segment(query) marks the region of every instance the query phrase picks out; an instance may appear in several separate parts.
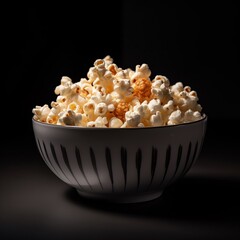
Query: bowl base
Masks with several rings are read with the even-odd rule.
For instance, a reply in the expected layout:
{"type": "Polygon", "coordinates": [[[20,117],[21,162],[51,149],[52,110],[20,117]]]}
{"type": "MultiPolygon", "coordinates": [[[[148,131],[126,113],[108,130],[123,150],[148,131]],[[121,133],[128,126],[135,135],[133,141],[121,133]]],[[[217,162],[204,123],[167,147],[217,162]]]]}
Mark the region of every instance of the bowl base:
{"type": "Polygon", "coordinates": [[[78,189],[76,189],[79,195],[83,197],[96,200],[100,200],[109,202],[120,203],[134,203],[150,201],[155,199],[161,196],[163,192],[163,191],[148,192],[129,194],[104,194],[98,193],[84,192],[78,189]]]}

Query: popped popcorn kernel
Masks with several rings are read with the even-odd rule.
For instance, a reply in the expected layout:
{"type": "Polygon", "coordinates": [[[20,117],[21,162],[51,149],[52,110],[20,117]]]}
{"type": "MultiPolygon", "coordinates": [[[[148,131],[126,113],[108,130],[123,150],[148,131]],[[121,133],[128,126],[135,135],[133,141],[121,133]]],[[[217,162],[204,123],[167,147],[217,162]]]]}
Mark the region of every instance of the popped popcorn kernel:
{"type": "Polygon", "coordinates": [[[82,78],[77,82],[74,83],[68,76],[63,76],[60,80],[60,85],[55,87],[54,92],[57,95],[56,100],[51,102],[50,107],[46,104],[42,106],[36,106],[32,111],[34,120],[51,124],[67,126],[115,128],[126,128],[151,127],[182,124],[200,120],[203,116],[202,111],[202,106],[198,103],[199,99],[196,91],[189,86],[184,86],[183,82],[177,82],[172,85],[167,77],[159,74],[151,79],[151,71],[148,64],[144,63],[140,65],[136,65],[134,70],[130,68],[124,69],[116,65],[109,54],[106,57],[95,60],[92,67],[90,67],[86,78],[82,78]]]}
{"type": "Polygon", "coordinates": [[[120,121],[122,120],[116,117],[112,117],[109,121],[109,127],[112,128],[119,128],[123,125],[123,121],[120,121]]]}
{"type": "Polygon", "coordinates": [[[151,115],[150,119],[151,125],[152,126],[159,126],[163,125],[163,121],[161,112],[159,111],[157,111],[156,114],[151,115]]]}
{"type": "Polygon", "coordinates": [[[141,122],[141,117],[139,113],[135,112],[128,111],[128,113],[127,111],[125,115],[126,121],[126,127],[139,127],[137,126],[141,123],[140,120],[141,122]]]}
{"type": "Polygon", "coordinates": [[[91,121],[87,123],[87,127],[107,127],[106,125],[108,122],[106,117],[98,117],[95,121],[91,121]]]}
{"type": "Polygon", "coordinates": [[[67,110],[63,112],[62,111],[59,115],[59,119],[58,122],[60,125],[64,125],[77,126],[79,125],[82,119],[82,115],[71,110],[67,110]]]}
{"type": "Polygon", "coordinates": [[[170,114],[168,123],[166,124],[170,125],[174,125],[178,124],[182,122],[182,112],[179,110],[175,110],[177,111],[174,111],[170,114]]]}
{"type": "Polygon", "coordinates": [[[116,75],[118,71],[117,66],[116,64],[110,64],[107,69],[114,75],[116,75]]]}
{"type": "Polygon", "coordinates": [[[149,79],[149,78],[151,74],[151,72],[148,65],[147,64],[143,64],[140,66],[141,65],[136,65],[135,72],[131,74],[131,79],[132,81],[137,80],[141,78],[149,79]]]}
{"type": "Polygon", "coordinates": [[[34,119],[42,122],[46,122],[49,112],[50,114],[50,109],[48,105],[46,104],[44,105],[41,107],[42,106],[37,106],[34,108],[33,108],[32,112],[34,115],[34,119]]]}
{"type": "Polygon", "coordinates": [[[141,102],[145,101],[143,100],[148,100],[151,94],[151,81],[145,78],[138,78],[140,79],[135,79],[131,82],[133,82],[133,95],[137,97],[140,101],[141,102]]]}
{"type": "Polygon", "coordinates": [[[95,113],[95,115],[101,116],[105,116],[106,113],[108,109],[107,110],[107,106],[106,103],[101,103],[97,104],[97,105],[94,111],[95,113]]]}
{"type": "Polygon", "coordinates": [[[130,104],[126,102],[119,102],[116,107],[114,111],[114,115],[118,118],[123,121],[125,121],[125,114],[129,109],[130,104]]]}

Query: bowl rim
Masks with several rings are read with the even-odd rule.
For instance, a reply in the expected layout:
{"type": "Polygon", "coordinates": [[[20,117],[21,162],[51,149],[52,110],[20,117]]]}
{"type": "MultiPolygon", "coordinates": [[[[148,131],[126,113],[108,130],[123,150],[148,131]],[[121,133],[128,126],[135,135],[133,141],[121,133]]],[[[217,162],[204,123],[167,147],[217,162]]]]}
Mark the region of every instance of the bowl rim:
{"type": "Polygon", "coordinates": [[[137,127],[125,128],[113,128],[105,127],[107,128],[101,127],[86,127],[76,126],[64,125],[66,126],[60,125],[52,124],[44,122],[41,122],[37,120],[32,117],[32,123],[35,124],[41,125],[45,127],[55,128],[64,129],[69,129],[91,131],[97,130],[104,131],[109,131],[114,130],[121,131],[125,130],[126,131],[140,130],[158,129],[173,128],[185,126],[190,125],[194,125],[200,122],[206,122],[208,118],[208,116],[204,113],[203,115],[202,113],[202,118],[198,120],[185,123],[182,123],[174,125],[156,126],[137,127]]]}

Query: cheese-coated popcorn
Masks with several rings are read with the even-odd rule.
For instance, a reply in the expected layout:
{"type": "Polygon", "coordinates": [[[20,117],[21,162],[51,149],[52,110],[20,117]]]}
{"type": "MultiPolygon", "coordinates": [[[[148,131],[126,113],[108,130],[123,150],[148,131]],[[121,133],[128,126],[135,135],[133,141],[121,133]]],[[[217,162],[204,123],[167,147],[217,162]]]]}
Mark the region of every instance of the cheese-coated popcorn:
{"type": "Polygon", "coordinates": [[[159,74],[151,79],[151,71],[148,64],[144,63],[140,65],[136,65],[134,69],[129,68],[123,69],[113,62],[113,60],[108,54],[106,57],[97,59],[89,69],[87,76],[74,83],[70,77],[63,76],[60,81],[60,85],[57,86],[54,91],[57,96],[55,101],[52,101],[50,107],[46,104],[42,106],[37,106],[32,109],[33,117],[36,121],[44,122],[51,124],[85,127],[114,128],[157,127],[155,126],[175,125],[199,120],[203,117],[202,110],[197,93],[189,86],[184,86],[182,82],[177,82],[172,85],[167,77],[159,74]]]}
{"type": "Polygon", "coordinates": [[[125,121],[125,115],[128,110],[129,110],[130,104],[127,102],[122,101],[122,102],[117,103],[116,107],[114,111],[115,116],[119,118],[120,120],[125,121]]]}
{"type": "Polygon", "coordinates": [[[138,98],[140,102],[143,102],[145,100],[149,100],[149,99],[151,95],[151,86],[152,84],[150,80],[146,78],[137,78],[132,81],[133,91],[133,95],[138,98]]]}

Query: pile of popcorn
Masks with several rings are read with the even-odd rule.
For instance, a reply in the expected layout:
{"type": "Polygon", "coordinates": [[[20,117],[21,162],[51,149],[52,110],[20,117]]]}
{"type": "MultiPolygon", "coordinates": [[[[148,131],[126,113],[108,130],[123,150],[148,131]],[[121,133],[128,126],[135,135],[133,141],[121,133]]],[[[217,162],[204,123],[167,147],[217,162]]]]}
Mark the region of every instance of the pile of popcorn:
{"type": "Polygon", "coordinates": [[[51,108],[46,104],[43,106],[36,106],[32,111],[34,115],[33,118],[38,121],[58,125],[66,125],[84,127],[134,128],[139,127],[145,127],[173,125],[195,121],[202,119],[202,108],[198,101],[198,97],[196,91],[192,90],[190,86],[183,86],[182,82],[178,82],[171,86],[168,78],[161,75],[157,75],[151,80],[151,71],[148,64],[136,65],[135,71],[129,68],[125,69],[120,68],[114,63],[112,58],[109,55],[102,59],[98,59],[94,62],[94,66],[90,68],[87,74],[87,78],[81,78],[79,82],[73,83],[69,77],[63,76],[61,80],[61,84],[55,88],[56,100],[51,102],[51,108]]]}

